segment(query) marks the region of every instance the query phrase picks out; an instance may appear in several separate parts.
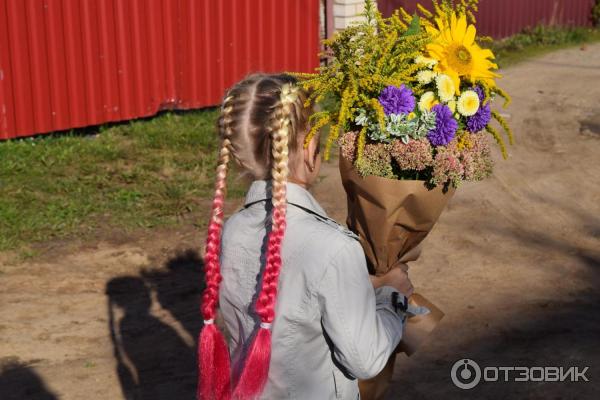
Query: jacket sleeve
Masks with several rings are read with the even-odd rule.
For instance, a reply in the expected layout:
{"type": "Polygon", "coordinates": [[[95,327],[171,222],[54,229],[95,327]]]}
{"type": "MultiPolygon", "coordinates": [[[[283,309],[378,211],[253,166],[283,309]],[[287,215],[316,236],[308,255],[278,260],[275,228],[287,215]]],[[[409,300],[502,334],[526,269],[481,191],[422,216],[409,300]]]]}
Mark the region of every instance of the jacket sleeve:
{"type": "Polygon", "coordinates": [[[370,280],[363,251],[359,243],[353,240],[348,242],[337,251],[330,261],[318,289],[318,295],[323,326],[333,345],[334,358],[353,376],[360,379],[368,379],[376,375],[383,369],[392,353],[400,341],[402,335],[403,317],[395,312],[391,303],[391,295],[395,290],[390,287],[384,287],[374,290],[370,280]]]}

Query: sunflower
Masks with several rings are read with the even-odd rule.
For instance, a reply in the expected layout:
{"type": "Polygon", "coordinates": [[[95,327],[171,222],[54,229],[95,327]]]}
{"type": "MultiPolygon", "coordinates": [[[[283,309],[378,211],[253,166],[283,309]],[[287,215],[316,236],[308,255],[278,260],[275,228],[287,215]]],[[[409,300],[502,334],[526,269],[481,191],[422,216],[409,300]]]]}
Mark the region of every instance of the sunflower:
{"type": "Polygon", "coordinates": [[[465,14],[457,17],[454,12],[450,15],[450,19],[439,17],[435,19],[437,26],[429,25],[426,30],[436,39],[426,47],[430,57],[439,61],[433,70],[446,74],[453,79],[457,96],[460,92],[460,77],[465,77],[472,82],[479,80],[487,83],[491,86],[495,86],[494,79],[501,76],[490,70],[497,69],[497,65],[491,61],[495,57],[490,49],[483,49],[475,42],[476,30],[475,25],[468,25],[465,14]]]}

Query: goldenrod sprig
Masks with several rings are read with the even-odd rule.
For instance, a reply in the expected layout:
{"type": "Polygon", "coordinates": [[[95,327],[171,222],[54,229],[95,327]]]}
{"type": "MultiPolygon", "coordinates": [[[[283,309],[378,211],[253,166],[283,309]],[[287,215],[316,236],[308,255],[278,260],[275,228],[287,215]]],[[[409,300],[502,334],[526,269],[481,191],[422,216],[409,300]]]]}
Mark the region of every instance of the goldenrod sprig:
{"type": "Polygon", "coordinates": [[[499,146],[503,157],[505,159],[509,158],[508,157],[508,155],[505,143],[498,131],[492,126],[489,123],[486,127],[487,132],[489,132],[493,137],[499,146]]]}
{"type": "Polygon", "coordinates": [[[496,111],[492,111],[492,116],[506,132],[509,139],[509,142],[512,146],[514,143],[514,139],[513,135],[512,130],[505,119],[496,111]]]}

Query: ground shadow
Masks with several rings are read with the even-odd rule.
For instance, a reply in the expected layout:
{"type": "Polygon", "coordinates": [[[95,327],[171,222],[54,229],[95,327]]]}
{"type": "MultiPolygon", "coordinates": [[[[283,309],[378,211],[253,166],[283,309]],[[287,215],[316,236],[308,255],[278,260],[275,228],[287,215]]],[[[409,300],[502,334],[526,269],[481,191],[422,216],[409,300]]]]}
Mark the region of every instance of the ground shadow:
{"type": "MultiPolygon", "coordinates": [[[[436,331],[430,340],[436,344],[410,358],[402,357],[396,365],[395,379],[387,396],[388,400],[400,398],[423,399],[596,399],[600,397],[600,254],[592,249],[580,247],[563,239],[551,230],[542,233],[529,229],[525,226],[504,228],[492,224],[481,227],[482,233],[492,234],[496,243],[517,239],[523,246],[541,253],[553,251],[566,256],[581,266],[574,275],[562,266],[553,266],[563,271],[566,286],[555,286],[555,296],[534,302],[523,302],[516,298],[508,298],[486,317],[476,320],[466,319],[460,328],[469,339],[455,341],[444,348],[438,344],[447,342],[443,332],[436,331]],[[453,384],[450,373],[453,363],[464,358],[475,360],[482,368],[489,366],[568,367],[588,368],[586,375],[589,382],[581,380],[577,382],[518,382],[513,379],[508,382],[484,382],[469,390],[461,390],[453,384]],[[569,280],[575,277],[589,283],[588,287],[577,291],[567,289],[569,280]],[[491,325],[498,315],[507,315],[511,317],[495,324],[496,328],[481,329],[491,325]],[[486,332],[472,336],[471,331],[486,332]]],[[[593,213],[561,205],[561,209],[572,217],[587,234],[596,235],[600,228],[598,219],[593,213]]],[[[492,249],[483,242],[482,247],[473,251],[484,252],[492,257],[501,257],[502,248],[492,249]]]]}
{"type": "Polygon", "coordinates": [[[199,304],[202,287],[202,263],[197,252],[190,250],[178,255],[166,263],[166,268],[143,271],[142,276],[128,276],[116,277],[107,283],[108,309],[110,330],[117,362],[117,372],[125,399],[146,400],[195,399],[197,377],[196,350],[196,338],[201,325],[201,319],[199,315],[199,304]],[[175,321],[165,322],[151,313],[153,294],[162,309],[168,311],[175,321]]]}
{"type": "Polygon", "coordinates": [[[203,271],[203,261],[199,253],[191,248],[177,254],[166,262],[164,268],[156,269],[145,269],[141,273],[143,279],[155,293],[162,308],[168,310],[183,327],[190,336],[196,339],[202,326],[202,319],[200,313],[200,304],[201,294],[204,286],[203,271]]]}
{"type": "Polygon", "coordinates": [[[41,377],[38,376],[33,369],[29,367],[16,362],[11,362],[4,365],[0,365],[0,399],[5,400],[58,400],[58,397],[49,390],[45,385],[41,377]]]}
{"type": "MultiPolygon", "coordinates": [[[[600,386],[598,382],[600,362],[600,300],[598,294],[587,291],[579,294],[578,299],[570,300],[557,298],[556,302],[529,305],[537,308],[537,318],[519,319],[519,312],[524,310],[515,307],[515,320],[508,323],[506,328],[496,330],[473,340],[462,342],[443,351],[438,351],[417,355],[412,359],[402,358],[396,365],[396,378],[386,399],[390,400],[399,398],[422,399],[594,399],[600,398],[600,386]],[[454,363],[465,358],[475,360],[482,369],[488,366],[569,367],[589,368],[585,374],[589,382],[582,380],[578,382],[514,382],[515,374],[511,372],[512,379],[508,382],[483,382],[469,390],[461,390],[452,383],[450,372],[454,363]]],[[[435,335],[438,340],[444,340],[443,335],[435,335]]]]}

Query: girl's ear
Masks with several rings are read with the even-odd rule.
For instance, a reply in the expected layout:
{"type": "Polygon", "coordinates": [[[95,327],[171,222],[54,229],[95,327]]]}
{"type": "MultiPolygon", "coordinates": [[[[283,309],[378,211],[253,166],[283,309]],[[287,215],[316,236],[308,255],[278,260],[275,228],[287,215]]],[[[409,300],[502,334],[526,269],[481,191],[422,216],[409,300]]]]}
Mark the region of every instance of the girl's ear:
{"type": "Polygon", "coordinates": [[[303,149],[304,153],[304,162],[311,172],[313,171],[316,165],[317,158],[320,152],[320,144],[319,135],[314,135],[307,147],[303,149]]]}

